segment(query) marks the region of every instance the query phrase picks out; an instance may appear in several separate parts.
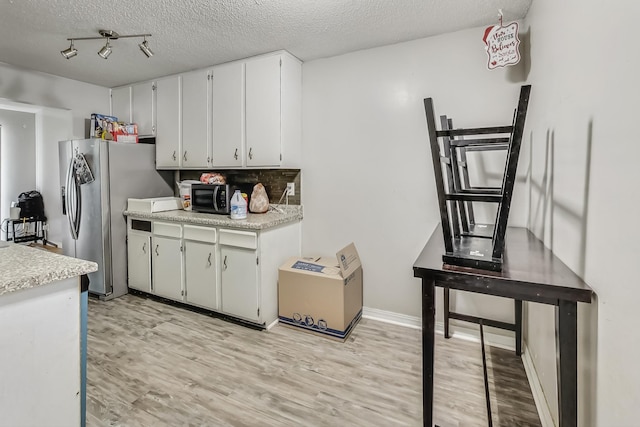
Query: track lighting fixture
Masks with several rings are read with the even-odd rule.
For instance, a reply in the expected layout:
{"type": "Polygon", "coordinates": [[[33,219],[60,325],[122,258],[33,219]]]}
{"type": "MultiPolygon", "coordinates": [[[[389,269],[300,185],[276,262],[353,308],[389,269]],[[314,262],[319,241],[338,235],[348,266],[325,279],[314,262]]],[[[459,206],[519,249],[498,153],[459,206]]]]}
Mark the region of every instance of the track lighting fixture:
{"type": "Polygon", "coordinates": [[[151,49],[149,48],[148,43],[146,40],[146,37],[144,37],[144,41],[143,42],[139,44],[139,47],[144,54],[149,58],[149,57],[153,56],[153,53],[151,49]]]}
{"type": "Polygon", "coordinates": [[[87,37],[67,38],[71,43],[69,48],[61,51],[61,53],[66,59],[70,59],[78,54],[78,50],[74,46],[74,41],[83,40],[106,40],[106,44],[98,51],[98,55],[104,59],[107,59],[112,52],[112,47],[110,42],[117,39],[122,38],[143,37],[143,42],[138,45],[141,51],[145,54],[147,58],[148,58],[154,55],[148,44],[146,37],[151,37],[151,34],[121,35],[114,31],[110,30],[99,30],[100,37],[87,37]]]}
{"type": "Polygon", "coordinates": [[[109,43],[109,39],[107,39],[105,46],[104,46],[98,51],[98,55],[104,59],[107,59],[110,54],[111,54],[112,50],[109,43]]]}
{"type": "Polygon", "coordinates": [[[78,51],[74,46],[73,40],[71,40],[71,43],[69,48],[61,51],[61,54],[67,59],[69,59],[77,55],[78,51]]]}

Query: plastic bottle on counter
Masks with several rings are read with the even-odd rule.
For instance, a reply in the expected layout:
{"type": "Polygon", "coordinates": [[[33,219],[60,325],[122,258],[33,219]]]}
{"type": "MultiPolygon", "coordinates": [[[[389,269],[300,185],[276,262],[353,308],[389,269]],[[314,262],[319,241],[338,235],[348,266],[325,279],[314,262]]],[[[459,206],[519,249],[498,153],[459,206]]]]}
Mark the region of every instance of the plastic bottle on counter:
{"type": "Polygon", "coordinates": [[[231,206],[231,214],[230,212],[231,219],[247,219],[247,204],[246,200],[242,196],[240,190],[235,190],[230,202],[231,206]]]}

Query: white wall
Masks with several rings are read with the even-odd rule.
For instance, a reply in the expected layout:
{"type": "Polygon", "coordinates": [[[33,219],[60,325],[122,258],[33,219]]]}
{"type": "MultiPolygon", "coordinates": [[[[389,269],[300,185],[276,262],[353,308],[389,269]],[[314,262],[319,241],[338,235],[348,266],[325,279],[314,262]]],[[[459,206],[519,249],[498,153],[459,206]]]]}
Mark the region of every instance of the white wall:
{"type": "MultiPolygon", "coordinates": [[[[1,138],[0,143],[0,219],[9,218],[9,208],[12,201],[18,201],[18,195],[23,192],[36,189],[36,164],[35,160],[36,144],[36,125],[35,114],[23,112],[0,109],[1,138]]],[[[1,236],[4,240],[4,231],[1,236]]]]}
{"type": "MultiPolygon", "coordinates": [[[[412,265],[440,219],[426,127],[423,98],[434,98],[436,113],[450,115],[458,127],[509,125],[516,105],[523,71],[521,67],[488,71],[482,37],[484,28],[470,30],[303,63],[303,158],[302,177],[304,190],[303,255],[331,255],[350,242],[355,242],[364,264],[364,307],[419,317],[421,313],[420,281],[413,278],[412,265]]],[[[495,298],[469,295],[457,297],[457,306],[469,314],[492,316],[499,320],[512,321],[512,302],[495,298]]],[[[525,192],[516,187],[514,204],[510,224],[524,226],[526,221],[525,192]]]]}
{"type": "MultiPolygon", "coordinates": [[[[85,120],[90,119],[91,112],[110,112],[109,92],[107,88],[43,73],[23,69],[0,62],[0,98],[13,101],[32,105],[66,109],[71,110],[73,114],[73,123],[72,134],[73,138],[85,138],[85,120]]],[[[74,66],[70,60],[69,66],[74,66]]]]}
{"type": "MultiPolygon", "coordinates": [[[[592,287],[597,295],[592,304],[579,304],[579,426],[638,426],[640,394],[640,345],[636,329],[640,320],[638,266],[640,255],[637,219],[640,206],[637,185],[640,180],[640,150],[635,125],[638,121],[640,90],[637,82],[640,63],[636,43],[637,17],[640,13],[640,3],[619,0],[610,2],[535,0],[524,24],[531,37],[531,69],[529,77],[532,87],[530,114],[527,119],[527,138],[531,155],[530,198],[530,226],[560,258],[592,287]]],[[[546,395],[557,421],[554,330],[553,309],[531,304],[527,311],[527,343],[546,395]]]]}
{"type": "MultiPolygon", "coordinates": [[[[38,72],[21,69],[8,64],[0,63],[0,108],[35,113],[36,120],[36,187],[43,195],[47,215],[50,228],[49,239],[58,243],[63,224],[61,212],[59,192],[58,141],[73,138],[85,138],[87,122],[93,112],[109,112],[109,89],[102,87],[38,72]]],[[[8,180],[17,180],[17,177],[9,177],[8,180]]]]}

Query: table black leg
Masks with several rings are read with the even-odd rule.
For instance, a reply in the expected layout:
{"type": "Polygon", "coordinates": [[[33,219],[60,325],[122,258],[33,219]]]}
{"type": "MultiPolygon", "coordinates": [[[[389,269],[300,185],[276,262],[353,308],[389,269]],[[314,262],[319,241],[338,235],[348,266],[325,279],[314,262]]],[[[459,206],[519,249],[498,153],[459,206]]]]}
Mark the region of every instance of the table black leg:
{"type": "Polygon", "coordinates": [[[423,277],[422,284],[422,330],[423,370],[423,426],[433,427],[433,395],[434,383],[433,379],[434,369],[435,312],[435,281],[423,277]]]}
{"type": "Polygon", "coordinates": [[[444,337],[448,339],[450,336],[449,322],[450,302],[450,288],[443,288],[444,302],[444,310],[443,314],[444,320],[444,337]]]}
{"type": "Polygon", "coordinates": [[[515,304],[514,310],[515,316],[515,329],[516,351],[516,355],[520,356],[522,353],[522,300],[514,300],[515,304]]]}
{"type": "Polygon", "coordinates": [[[559,422],[559,427],[577,427],[577,302],[559,300],[558,306],[556,306],[556,334],[558,398],[559,422]]]}

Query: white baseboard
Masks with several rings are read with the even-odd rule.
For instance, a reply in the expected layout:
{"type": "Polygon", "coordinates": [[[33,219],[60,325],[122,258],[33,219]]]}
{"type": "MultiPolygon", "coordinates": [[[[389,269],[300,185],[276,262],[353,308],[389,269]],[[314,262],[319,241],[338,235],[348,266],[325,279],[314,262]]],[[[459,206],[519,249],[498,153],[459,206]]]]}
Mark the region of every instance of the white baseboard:
{"type": "Polygon", "coordinates": [[[277,324],[279,323],[279,320],[276,318],[272,323],[266,326],[266,330],[270,330],[272,328],[277,324]]]}
{"type": "MultiPolygon", "coordinates": [[[[393,312],[367,307],[363,307],[363,313],[362,317],[365,318],[417,329],[421,329],[422,325],[422,321],[421,317],[411,316],[393,312]]],[[[479,328],[476,326],[467,325],[462,322],[451,320],[450,325],[450,331],[452,336],[458,338],[475,342],[480,342],[479,328]]],[[[496,333],[485,330],[485,342],[489,345],[510,350],[515,350],[514,333],[505,331],[505,334],[496,333]]],[[[444,326],[443,322],[436,322],[435,327],[435,332],[441,335],[444,333],[444,326]]]]}
{"type": "Polygon", "coordinates": [[[522,358],[524,367],[530,386],[536,407],[541,421],[542,427],[556,427],[555,423],[551,414],[551,411],[545,396],[529,351],[526,345],[524,344],[522,358]]]}
{"type": "Polygon", "coordinates": [[[421,329],[422,325],[422,321],[421,317],[416,317],[388,311],[367,307],[363,307],[362,317],[365,318],[412,328],[417,329],[421,329]]]}

